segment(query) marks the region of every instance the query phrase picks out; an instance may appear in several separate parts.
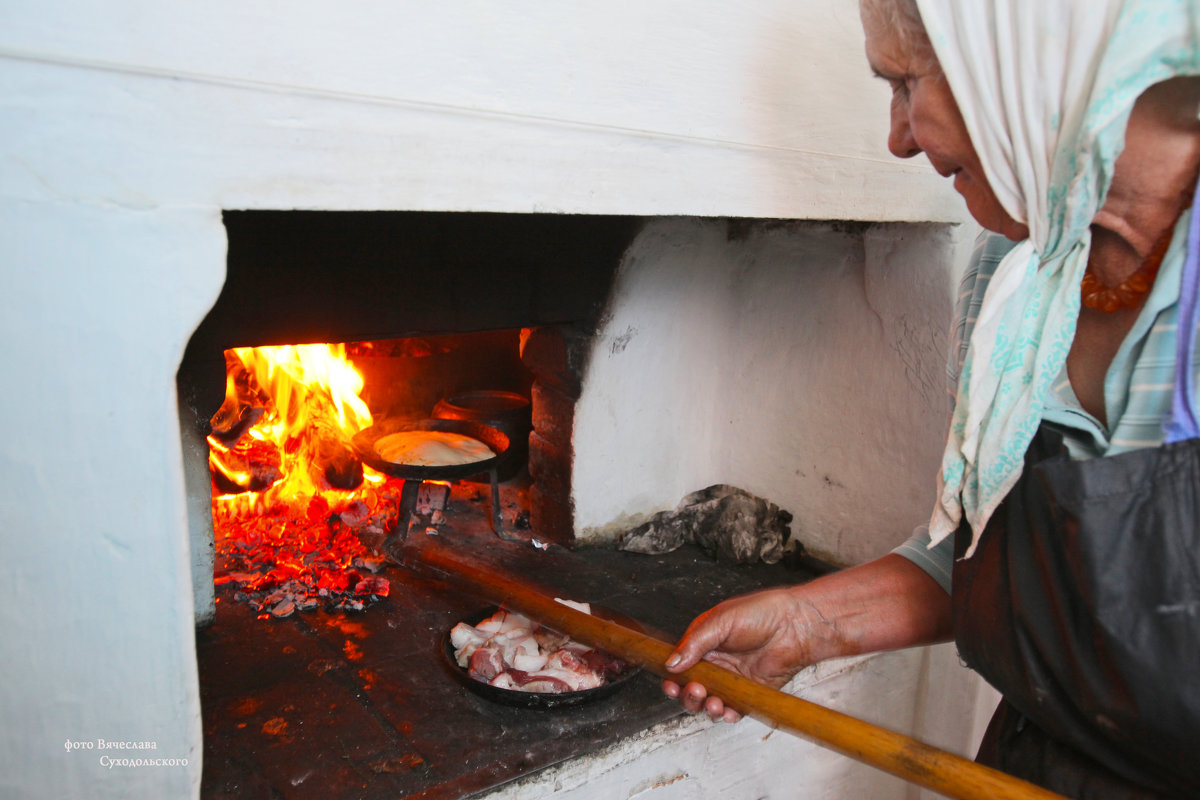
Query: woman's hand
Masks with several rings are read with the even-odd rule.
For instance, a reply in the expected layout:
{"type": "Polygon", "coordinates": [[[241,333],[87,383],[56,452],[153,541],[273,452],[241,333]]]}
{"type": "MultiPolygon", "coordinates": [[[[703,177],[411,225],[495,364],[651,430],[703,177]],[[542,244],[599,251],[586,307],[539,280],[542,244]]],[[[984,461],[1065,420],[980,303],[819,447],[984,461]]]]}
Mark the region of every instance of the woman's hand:
{"type": "MultiPolygon", "coordinates": [[[[782,687],[801,669],[813,662],[808,647],[811,637],[808,626],[821,618],[793,589],[773,589],[728,600],[701,615],[690,626],[667,664],[669,671],[681,672],[693,666],[703,658],[752,680],[777,688],[782,687]]],[[[668,696],[679,699],[684,708],[693,713],[704,711],[712,718],[735,721],[741,717],[736,711],[726,708],[721,698],[707,695],[705,687],[694,681],[683,687],[668,679],[663,682],[663,689],[668,696]]]]}
{"type": "MultiPolygon", "coordinates": [[[[695,619],[665,665],[670,672],[681,673],[703,659],[755,681],[780,689],[801,669],[825,659],[941,641],[951,636],[950,599],[946,592],[920,568],[899,555],[889,555],[869,563],[832,574],[803,585],[763,591],[727,600],[695,619]]],[[[682,687],[668,678],[662,685],[665,695],[678,699],[690,713],[707,713],[713,720],[736,721],[741,715],[695,681],[682,687]]]]}

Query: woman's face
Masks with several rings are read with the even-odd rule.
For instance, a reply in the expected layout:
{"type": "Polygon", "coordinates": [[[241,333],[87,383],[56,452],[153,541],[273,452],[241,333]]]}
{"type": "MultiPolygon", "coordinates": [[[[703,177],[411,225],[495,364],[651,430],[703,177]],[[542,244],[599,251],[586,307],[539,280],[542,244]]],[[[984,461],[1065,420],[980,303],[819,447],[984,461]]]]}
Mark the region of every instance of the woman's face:
{"type": "Polygon", "coordinates": [[[988,182],[949,85],[932,55],[911,52],[894,30],[867,19],[864,23],[866,34],[866,54],[873,71],[891,84],[892,92],[889,149],[897,157],[910,158],[924,152],[937,173],[953,179],[954,187],[963,197],[972,216],[984,227],[1015,240],[1028,238],[1028,226],[1014,220],[1001,206],[988,182]]]}

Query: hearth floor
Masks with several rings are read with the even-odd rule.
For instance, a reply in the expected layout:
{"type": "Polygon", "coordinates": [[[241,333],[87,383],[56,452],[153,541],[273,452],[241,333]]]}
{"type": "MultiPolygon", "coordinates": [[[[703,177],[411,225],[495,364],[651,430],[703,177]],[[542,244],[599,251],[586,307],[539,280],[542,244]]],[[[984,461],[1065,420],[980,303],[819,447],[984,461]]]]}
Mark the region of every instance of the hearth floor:
{"type": "MultiPolygon", "coordinates": [[[[390,597],[361,612],[304,611],[283,619],[260,619],[249,605],[235,600],[232,586],[219,587],[216,620],[197,632],[204,739],[203,798],[423,798],[465,798],[563,760],[595,751],[680,713],[678,706],[661,695],[656,677],[642,672],[613,694],[585,705],[548,710],[509,707],[478,696],[457,680],[443,652],[444,636],[459,620],[489,604],[458,587],[451,578],[423,570],[391,565],[382,574],[391,581],[390,597]]],[[[440,540],[555,596],[594,603],[626,615],[674,640],[697,614],[725,597],[767,586],[799,582],[812,576],[780,565],[733,566],[718,564],[690,545],[663,556],[636,555],[606,548],[542,549],[499,540],[487,529],[487,505],[456,490],[440,540]]],[[[516,504],[508,494],[504,503],[508,521],[516,504]]]]}

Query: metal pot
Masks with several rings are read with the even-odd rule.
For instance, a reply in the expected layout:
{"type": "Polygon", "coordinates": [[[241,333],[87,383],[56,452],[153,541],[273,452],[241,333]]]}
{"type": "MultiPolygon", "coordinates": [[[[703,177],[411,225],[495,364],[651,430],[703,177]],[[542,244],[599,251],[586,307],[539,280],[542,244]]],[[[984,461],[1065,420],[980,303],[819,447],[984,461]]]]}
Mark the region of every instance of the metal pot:
{"type": "Polygon", "coordinates": [[[485,425],[498,430],[507,435],[510,444],[506,452],[500,455],[497,467],[499,480],[507,480],[515,476],[526,466],[528,458],[528,437],[532,430],[531,404],[528,397],[511,391],[495,390],[473,390],[454,394],[440,400],[434,408],[433,418],[459,420],[485,425]]]}

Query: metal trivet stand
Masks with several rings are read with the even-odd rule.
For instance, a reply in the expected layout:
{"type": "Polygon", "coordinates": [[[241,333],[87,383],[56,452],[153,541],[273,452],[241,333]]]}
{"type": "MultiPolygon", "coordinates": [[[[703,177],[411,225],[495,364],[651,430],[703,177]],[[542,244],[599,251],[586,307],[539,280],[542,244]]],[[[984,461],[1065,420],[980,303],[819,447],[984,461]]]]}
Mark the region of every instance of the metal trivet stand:
{"type": "Polygon", "coordinates": [[[400,501],[400,520],[405,523],[397,527],[384,543],[384,548],[390,551],[398,548],[407,532],[407,522],[414,515],[421,485],[424,481],[454,482],[486,472],[489,477],[491,492],[491,522],[494,533],[499,537],[511,541],[519,541],[503,531],[498,478],[501,459],[508,450],[510,443],[507,435],[493,427],[470,421],[447,419],[423,419],[415,420],[394,418],[384,420],[358,432],[352,439],[355,450],[363,462],[380,472],[404,481],[400,501]],[[384,460],[378,453],[375,443],[382,437],[402,431],[434,431],[454,433],[470,437],[486,444],[494,453],[493,458],[462,464],[434,466],[400,464],[384,460]]]}

